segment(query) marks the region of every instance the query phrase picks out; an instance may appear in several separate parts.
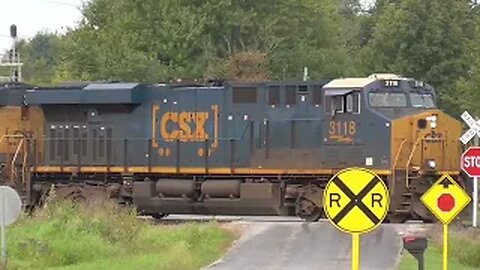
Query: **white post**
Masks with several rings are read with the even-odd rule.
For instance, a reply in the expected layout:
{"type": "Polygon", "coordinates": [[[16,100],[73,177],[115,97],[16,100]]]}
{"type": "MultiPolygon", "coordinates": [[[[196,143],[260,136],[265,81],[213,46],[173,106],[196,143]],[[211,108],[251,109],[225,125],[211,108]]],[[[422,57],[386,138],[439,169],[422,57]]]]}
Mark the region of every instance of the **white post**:
{"type": "Polygon", "coordinates": [[[307,81],[309,79],[308,76],[308,67],[304,67],[303,77],[303,81],[307,81]]]}
{"type": "Polygon", "coordinates": [[[1,232],[1,257],[2,269],[6,269],[7,263],[7,246],[6,239],[5,210],[5,192],[4,187],[0,189],[2,204],[2,214],[1,219],[2,217],[1,232]]]}
{"type": "Polygon", "coordinates": [[[473,227],[477,227],[477,222],[478,204],[478,177],[474,177],[473,181],[474,181],[473,200],[473,213],[472,217],[473,219],[472,223],[473,227]]]}
{"type": "MultiPolygon", "coordinates": [[[[472,221],[472,225],[473,227],[477,227],[478,204],[478,177],[473,177],[474,184],[474,188],[472,196],[473,200],[473,206],[472,221]]],[[[474,144],[475,146],[479,146],[480,142],[478,135],[477,134],[474,138],[474,144]]],[[[475,117],[475,120],[478,124],[479,119],[475,117]]]]}

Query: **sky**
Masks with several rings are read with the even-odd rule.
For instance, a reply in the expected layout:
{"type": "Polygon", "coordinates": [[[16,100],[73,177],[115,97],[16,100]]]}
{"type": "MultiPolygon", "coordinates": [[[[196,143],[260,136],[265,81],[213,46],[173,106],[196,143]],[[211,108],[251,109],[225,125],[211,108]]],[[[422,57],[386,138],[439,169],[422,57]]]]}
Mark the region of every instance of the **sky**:
{"type": "Polygon", "coordinates": [[[17,24],[17,34],[19,38],[30,38],[40,31],[56,32],[57,31],[62,32],[62,28],[66,26],[73,26],[81,19],[80,6],[86,0],[0,0],[0,53],[11,46],[10,31],[10,24],[17,24]]]}

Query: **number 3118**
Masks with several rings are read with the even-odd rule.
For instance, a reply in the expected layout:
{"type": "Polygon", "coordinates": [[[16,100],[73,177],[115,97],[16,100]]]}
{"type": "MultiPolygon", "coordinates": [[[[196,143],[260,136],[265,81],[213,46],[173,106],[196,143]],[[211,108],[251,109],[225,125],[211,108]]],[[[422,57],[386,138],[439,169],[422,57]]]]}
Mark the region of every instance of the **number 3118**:
{"type": "Polygon", "coordinates": [[[356,132],[356,123],[353,121],[330,121],[329,126],[329,134],[332,135],[341,135],[345,136],[354,135],[356,132]]]}

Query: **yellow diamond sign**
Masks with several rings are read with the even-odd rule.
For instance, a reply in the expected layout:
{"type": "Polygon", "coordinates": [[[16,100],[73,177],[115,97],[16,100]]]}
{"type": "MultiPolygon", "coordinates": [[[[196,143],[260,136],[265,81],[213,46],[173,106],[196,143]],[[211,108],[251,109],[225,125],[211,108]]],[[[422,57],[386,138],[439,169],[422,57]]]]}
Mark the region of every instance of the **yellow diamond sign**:
{"type": "Polygon", "coordinates": [[[426,207],[444,224],[448,224],[467,206],[470,201],[470,198],[460,185],[449,175],[445,174],[428,190],[425,193],[421,198],[421,200],[426,207]]]}
{"type": "Polygon", "coordinates": [[[331,223],[340,230],[349,233],[366,233],[376,228],[385,218],[387,214],[389,205],[389,193],[385,184],[381,178],[369,170],[361,168],[349,168],[338,173],[333,177],[329,181],[324,192],[324,209],[327,216],[331,223]]]}

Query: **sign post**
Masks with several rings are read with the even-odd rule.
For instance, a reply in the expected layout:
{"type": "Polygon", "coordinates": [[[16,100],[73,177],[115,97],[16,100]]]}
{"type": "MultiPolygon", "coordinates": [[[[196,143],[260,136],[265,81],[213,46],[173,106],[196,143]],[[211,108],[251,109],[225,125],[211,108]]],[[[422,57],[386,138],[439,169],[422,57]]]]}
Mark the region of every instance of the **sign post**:
{"type": "Polygon", "coordinates": [[[387,214],[389,205],[389,193],[385,184],[381,178],[370,170],[359,168],[349,168],[339,172],[330,179],[324,191],[324,210],[329,221],[339,230],[348,233],[352,235],[352,257],[351,270],[358,270],[360,266],[360,234],[369,232],[378,227],[385,218],[387,214]]]}
{"type": "Polygon", "coordinates": [[[474,184],[473,199],[474,203],[473,204],[473,227],[477,227],[477,223],[478,205],[478,177],[474,177],[474,184]]]}
{"type": "Polygon", "coordinates": [[[7,263],[6,227],[10,225],[17,220],[21,211],[21,200],[19,194],[15,190],[8,186],[0,186],[0,215],[1,237],[1,259],[3,268],[1,269],[6,269],[7,263]]]}
{"type": "MultiPolygon", "coordinates": [[[[472,225],[473,227],[477,227],[478,201],[478,177],[480,177],[480,147],[471,147],[462,154],[461,166],[465,173],[472,177],[474,182],[473,185],[474,186],[473,193],[472,225]]],[[[460,140],[464,145],[468,143],[475,135],[480,136],[480,121],[476,121],[466,110],[461,116],[461,117],[469,127],[470,129],[461,136],[460,140]]]]}
{"type": "Polygon", "coordinates": [[[480,147],[470,147],[462,154],[461,161],[461,167],[466,174],[474,179],[473,185],[474,187],[473,194],[473,204],[472,223],[473,227],[477,227],[478,200],[478,178],[480,175],[480,147]]]}
{"type": "Polygon", "coordinates": [[[455,217],[467,206],[470,201],[470,197],[467,194],[450,175],[445,174],[425,192],[421,198],[422,203],[436,216],[439,221],[443,223],[443,270],[448,270],[448,226],[455,217]]]}

